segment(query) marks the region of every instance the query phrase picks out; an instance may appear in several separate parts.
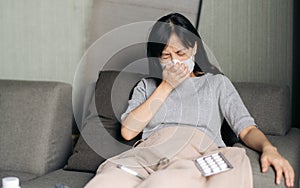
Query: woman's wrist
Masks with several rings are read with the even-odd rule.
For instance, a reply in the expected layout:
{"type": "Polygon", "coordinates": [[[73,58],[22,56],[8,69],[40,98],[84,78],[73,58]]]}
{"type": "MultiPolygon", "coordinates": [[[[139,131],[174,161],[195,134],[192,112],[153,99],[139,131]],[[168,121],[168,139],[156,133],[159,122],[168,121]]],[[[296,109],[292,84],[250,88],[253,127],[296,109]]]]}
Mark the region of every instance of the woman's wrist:
{"type": "Polygon", "coordinates": [[[270,144],[268,144],[264,146],[263,145],[262,152],[272,151],[273,152],[277,152],[277,148],[270,144]]]}
{"type": "Polygon", "coordinates": [[[174,88],[171,84],[164,80],[163,80],[160,85],[159,87],[165,92],[170,93],[174,88]]]}

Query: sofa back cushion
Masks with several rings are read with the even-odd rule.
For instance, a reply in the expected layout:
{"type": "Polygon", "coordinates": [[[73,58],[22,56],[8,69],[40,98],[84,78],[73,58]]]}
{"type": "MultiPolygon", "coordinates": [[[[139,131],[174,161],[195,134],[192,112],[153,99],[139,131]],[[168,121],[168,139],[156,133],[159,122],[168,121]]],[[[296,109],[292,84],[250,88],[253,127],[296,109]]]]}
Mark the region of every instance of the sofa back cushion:
{"type": "Polygon", "coordinates": [[[131,93],[132,89],[135,85],[144,75],[142,74],[124,72],[114,71],[101,71],[96,84],[94,98],[88,107],[89,114],[84,121],[85,122],[78,141],[74,149],[73,155],[69,159],[67,164],[64,169],[67,170],[74,170],[88,172],[95,172],[100,164],[108,158],[120,153],[128,149],[138,140],[139,140],[141,135],[130,141],[124,140],[121,135],[120,115],[127,109],[127,103],[131,93]],[[124,148],[122,144],[126,145],[124,148]]]}
{"type": "Polygon", "coordinates": [[[238,91],[247,108],[254,119],[259,128],[266,134],[271,135],[285,135],[291,126],[291,116],[290,93],[289,86],[271,84],[261,83],[236,83],[234,84],[238,91]]]}
{"type": "MultiPolygon", "coordinates": [[[[252,116],[257,124],[258,128],[268,135],[285,135],[290,128],[291,124],[290,119],[291,119],[290,98],[290,92],[288,86],[279,85],[262,83],[235,82],[234,84],[243,101],[249,112],[252,116]]],[[[222,137],[226,145],[232,146],[234,143],[238,142],[238,139],[230,128],[225,119],[222,126],[222,137]]]]}
{"type": "Polygon", "coordinates": [[[58,168],[62,167],[66,161],[71,148],[72,111],[71,94],[71,85],[62,83],[50,82],[22,81],[16,81],[0,80],[0,171],[17,171],[29,173],[37,175],[41,175],[58,168]]]}

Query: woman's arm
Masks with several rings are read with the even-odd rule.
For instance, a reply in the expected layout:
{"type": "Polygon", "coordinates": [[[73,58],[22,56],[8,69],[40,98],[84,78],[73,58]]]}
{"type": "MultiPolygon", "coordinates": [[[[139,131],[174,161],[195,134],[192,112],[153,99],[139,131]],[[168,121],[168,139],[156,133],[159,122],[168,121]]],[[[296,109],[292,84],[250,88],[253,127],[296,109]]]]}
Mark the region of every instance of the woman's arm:
{"type": "Polygon", "coordinates": [[[173,89],[177,87],[181,83],[189,76],[189,71],[185,64],[181,64],[177,63],[178,64],[168,64],[163,71],[163,80],[161,83],[147,100],[135,109],[129,113],[129,115],[125,118],[123,122],[122,121],[121,133],[124,139],[130,140],[137,136],[146,126],[156,113],[164,102],[173,89]]]}
{"type": "Polygon", "coordinates": [[[248,146],[252,148],[257,151],[262,152],[261,158],[261,162],[262,172],[267,172],[269,166],[273,166],[276,172],[276,184],[280,184],[282,177],[283,173],[284,174],[286,182],[286,186],[289,187],[293,187],[294,185],[294,177],[295,177],[293,168],[291,166],[287,160],[279,154],[276,147],[273,146],[266,137],[259,129],[254,126],[250,126],[244,129],[243,129],[239,135],[239,136],[244,143],[248,146]]]}
{"type": "Polygon", "coordinates": [[[145,127],[153,117],[159,109],[170,93],[173,89],[167,82],[163,81],[162,82],[147,100],[138,107],[131,112],[129,114],[123,122],[122,121],[121,133],[124,139],[129,140],[130,140],[137,136],[145,127]]]}
{"type": "Polygon", "coordinates": [[[262,172],[266,172],[269,166],[273,166],[276,172],[276,183],[279,184],[281,180],[283,173],[286,180],[286,186],[293,186],[294,182],[294,172],[289,162],[280,155],[277,150],[269,141],[266,137],[256,126],[253,118],[248,111],[237,91],[229,79],[223,75],[222,80],[218,86],[219,100],[220,107],[223,114],[229,124],[236,134],[238,134],[241,139],[246,145],[255,150],[262,152],[261,159],[262,172]]]}

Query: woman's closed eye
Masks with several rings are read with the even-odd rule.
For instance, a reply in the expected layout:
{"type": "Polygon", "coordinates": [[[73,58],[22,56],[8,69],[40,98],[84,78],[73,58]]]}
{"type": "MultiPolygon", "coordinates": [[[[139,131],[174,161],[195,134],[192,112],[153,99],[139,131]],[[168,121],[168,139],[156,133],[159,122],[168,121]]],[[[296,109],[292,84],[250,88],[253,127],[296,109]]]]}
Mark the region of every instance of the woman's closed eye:
{"type": "Polygon", "coordinates": [[[187,54],[183,52],[177,52],[176,54],[181,57],[185,56],[187,54]]]}
{"type": "MultiPolygon", "coordinates": [[[[168,60],[172,59],[171,58],[171,54],[163,54],[161,57],[161,58],[163,61],[168,60]]],[[[177,52],[176,51],[176,56],[179,57],[184,57],[188,55],[184,52],[182,51],[181,51],[177,52]]]]}
{"type": "Polygon", "coordinates": [[[170,54],[163,54],[161,57],[162,60],[167,60],[171,58],[170,54]]]}

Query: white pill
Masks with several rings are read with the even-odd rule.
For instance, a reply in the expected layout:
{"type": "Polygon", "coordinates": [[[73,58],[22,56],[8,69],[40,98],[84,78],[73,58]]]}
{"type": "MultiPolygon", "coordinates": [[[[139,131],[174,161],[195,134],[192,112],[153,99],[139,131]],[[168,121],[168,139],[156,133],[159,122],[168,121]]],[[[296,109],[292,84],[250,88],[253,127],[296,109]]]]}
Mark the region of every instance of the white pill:
{"type": "Polygon", "coordinates": [[[213,171],[215,173],[217,173],[221,171],[220,168],[214,168],[213,171]]]}
{"type": "Polygon", "coordinates": [[[200,166],[204,169],[210,168],[209,167],[209,166],[205,164],[200,166]]]}
{"type": "Polygon", "coordinates": [[[197,161],[201,164],[205,163],[206,162],[202,159],[198,159],[197,161]]]}
{"type": "Polygon", "coordinates": [[[222,164],[220,166],[221,169],[226,169],[228,167],[226,163],[222,164]]]}
{"type": "Polygon", "coordinates": [[[203,170],[205,174],[206,173],[210,173],[212,171],[210,170],[212,169],[208,168],[203,170]]]}

